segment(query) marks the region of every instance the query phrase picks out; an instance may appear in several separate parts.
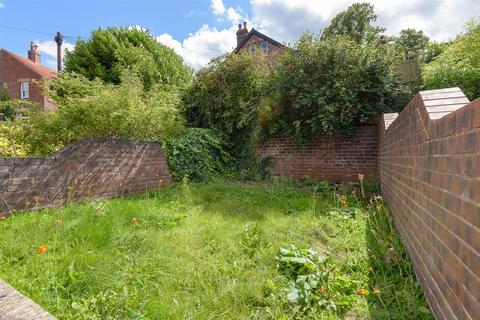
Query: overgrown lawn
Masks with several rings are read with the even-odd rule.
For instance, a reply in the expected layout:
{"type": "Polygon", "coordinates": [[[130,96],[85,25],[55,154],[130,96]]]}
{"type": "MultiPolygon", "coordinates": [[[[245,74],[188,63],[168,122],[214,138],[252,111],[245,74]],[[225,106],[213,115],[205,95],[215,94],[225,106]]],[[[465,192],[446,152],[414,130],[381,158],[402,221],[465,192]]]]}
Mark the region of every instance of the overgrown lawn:
{"type": "Polygon", "coordinates": [[[336,196],[322,184],[307,186],[275,181],[267,183],[253,183],[218,182],[207,184],[183,184],[131,198],[71,205],[61,209],[19,214],[0,221],[0,277],[34,300],[59,319],[431,319],[430,313],[407,256],[380,198],[366,203],[344,189],[336,196]]]}

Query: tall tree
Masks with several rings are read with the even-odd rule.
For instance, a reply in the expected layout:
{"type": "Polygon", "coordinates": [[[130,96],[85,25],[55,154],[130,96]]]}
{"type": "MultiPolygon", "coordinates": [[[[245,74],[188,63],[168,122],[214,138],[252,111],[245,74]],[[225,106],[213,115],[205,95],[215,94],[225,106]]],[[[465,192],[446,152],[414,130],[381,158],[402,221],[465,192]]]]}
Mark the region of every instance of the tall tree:
{"type": "Polygon", "coordinates": [[[349,7],[335,16],[332,20],[330,26],[324,29],[322,33],[322,40],[336,36],[349,36],[358,43],[370,43],[377,40],[380,34],[386,29],[373,25],[377,18],[377,16],[374,12],[374,6],[368,3],[355,3],[349,7]]]}
{"type": "Polygon", "coordinates": [[[410,28],[401,30],[400,35],[396,38],[394,40],[395,45],[401,50],[403,51],[405,59],[408,59],[415,56],[420,53],[426,50],[429,42],[429,38],[425,35],[422,30],[417,30],[410,28]]]}
{"type": "Polygon", "coordinates": [[[98,78],[108,83],[119,84],[122,72],[126,69],[133,69],[140,74],[145,88],[148,89],[157,84],[166,87],[177,87],[185,85],[191,79],[191,71],[183,62],[182,58],[171,49],[159,43],[147,30],[132,28],[115,28],[99,29],[92,31],[90,38],[85,40],[78,38],[74,50],[66,53],[65,66],[67,71],[79,73],[91,80],[98,78]]]}

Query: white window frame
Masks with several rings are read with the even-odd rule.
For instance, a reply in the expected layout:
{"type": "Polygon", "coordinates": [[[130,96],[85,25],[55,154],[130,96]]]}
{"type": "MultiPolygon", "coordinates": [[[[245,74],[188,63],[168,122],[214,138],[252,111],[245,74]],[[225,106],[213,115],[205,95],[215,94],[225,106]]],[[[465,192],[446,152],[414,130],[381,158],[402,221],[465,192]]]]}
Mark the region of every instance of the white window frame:
{"type": "Polygon", "coordinates": [[[29,99],[29,90],[30,86],[29,85],[29,81],[21,81],[20,84],[20,98],[23,99],[29,99]]]}
{"type": "Polygon", "coordinates": [[[260,47],[265,55],[268,55],[268,42],[264,40],[265,41],[260,42],[260,47]]]}

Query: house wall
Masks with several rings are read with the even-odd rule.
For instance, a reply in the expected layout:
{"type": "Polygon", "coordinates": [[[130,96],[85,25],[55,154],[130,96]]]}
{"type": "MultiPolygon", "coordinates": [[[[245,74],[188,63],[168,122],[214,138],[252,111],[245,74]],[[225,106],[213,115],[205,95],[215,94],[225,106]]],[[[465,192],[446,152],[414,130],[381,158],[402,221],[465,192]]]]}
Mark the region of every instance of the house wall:
{"type": "Polygon", "coordinates": [[[272,163],[269,169],[273,176],[288,177],[303,179],[307,178],[325,180],[336,183],[341,182],[358,181],[358,174],[364,174],[366,179],[373,179],[377,177],[378,136],[378,125],[363,125],[356,128],[351,136],[331,135],[324,134],[314,137],[310,142],[303,144],[296,144],[293,139],[280,136],[270,137],[255,149],[259,158],[271,157],[272,163]]]}
{"type": "Polygon", "coordinates": [[[382,193],[389,205],[397,228],[408,251],[417,275],[432,309],[437,319],[480,319],[480,99],[465,105],[468,101],[458,88],[420,92],[401,113],[385,115],[380,128],[379,167],[382,193]]]}
{"type": "Polygon", "coordinates": [[[16,211],[25,209],[34,210],[43,208],[60,206],[70,201],[76,201],[88,199],[107,198],[138,193],[164,186],[172,180],[168,169],[166,158],[161,148],[160,144],[151,142],[131,141],[112,139],[89,138],[81,140],[48,157],[34,158],[0,158],[0,216],[5,216],[16,211]]]}
{"type": "Polygon", "coordinates": [[[40,103],[45,109],[51,109],[55,108],[53,104],[49,102],[47,98],[42,95],[39,87],[33,82],[36,80],[40,80],[41,76],[26,67],[16,59],[4,52],[0,50],[0,87],[6,87],[11,99],[20,99],[20,81],[30,81],[29,89],[30,87],[29,100],[40,103]]]}
{"type": "MultiPolygon", "coordinates": [[[[265,40],[254,33],[247,41],[239,50],[239,52],[242,52],[247,51],[248,53],[248,48],[251,44],[255,44],[257,46],[257,50],[261,50],[260,45],[260,43],[265,40]]],[[[274,57],[281,53],[283,50],[283,48],[279,47],[268,41],[268,55],[274,57]]]]}

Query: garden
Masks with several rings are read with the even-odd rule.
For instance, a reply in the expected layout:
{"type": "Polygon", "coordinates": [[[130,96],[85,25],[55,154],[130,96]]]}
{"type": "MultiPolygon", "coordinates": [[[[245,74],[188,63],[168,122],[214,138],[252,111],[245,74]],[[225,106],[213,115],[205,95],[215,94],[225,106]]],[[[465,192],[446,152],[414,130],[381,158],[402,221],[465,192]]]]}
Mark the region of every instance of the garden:
{"type": "Polygon", "coordinates": [[[70,205],[64,208],[16,215],[0,222],[0,273],[4,279],[59,319],[330,319],[432,319],[429,309],[404,248],[381,197],[374,195],[375,187],[366,185],[365,191],[371,200],[363,199],[361,190],[344,187],[333,189],[326,182],[273,180],[262,182],[227,182],[220,180],[207,183],[179,183],[165,189],[151,192],[134,197],[70,205]]]}

